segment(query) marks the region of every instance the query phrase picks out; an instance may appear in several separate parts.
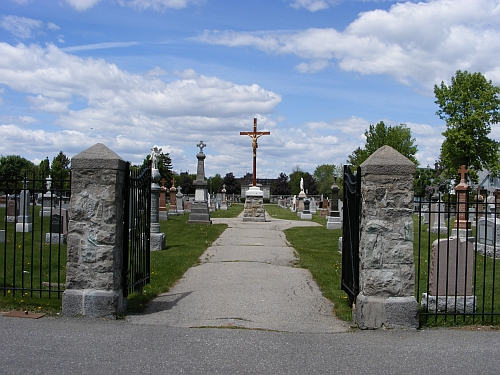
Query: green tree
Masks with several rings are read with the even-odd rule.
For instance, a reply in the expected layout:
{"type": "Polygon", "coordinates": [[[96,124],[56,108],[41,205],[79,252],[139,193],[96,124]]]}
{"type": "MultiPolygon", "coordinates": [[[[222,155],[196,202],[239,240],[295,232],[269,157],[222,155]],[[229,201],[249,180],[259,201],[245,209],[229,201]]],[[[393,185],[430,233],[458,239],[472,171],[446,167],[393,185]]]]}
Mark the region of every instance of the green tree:
{"type": "Polygon", "coordinates": [[[343,172],[343,166],[341,165],[337,166],[333,164],[324,164],[316,167],[315,171],[313,172],[313,176],[315,179],[318,190],[318,194],[322,194],[329,197],[331,196],[331,187],[334,182],[334,177],[337,176],[337,183],[341,188],[341,183],[343,172]]]}
{"type": "Polygon", "coordinates": [[[4,182],[8,180],[19,180],[23,178],[25,174],[29,174],[33,172],[35,167],[32,162],[18,155],[9,155],[7,156],[0,156],[0,181],[4,182]]]}
{"type": "Polygon", "coordinates": [[[418,162],[415,156],[417,152],[417,146],[414,144],[415,140],[411,135],[411,130],[404,124],[393,126],[386,126],[382,120],[376,125],[371,125],[365,132],[366,142],[364,148],[358,147],[348,158],[347,162],[356,168],[364,162],[371,154],[384,145],[390,146],[412,161],[414,163],[418,166],[418,162]]]}
{"type": "Polygon", "coordinates": [[[190,175],[186,173],[180,173],[182,174],[178,177],[180,178],[179,185],[181,187],[181,191],[182,193],[187,195],[188,194],[190,195],[195,194],[195,188],[193,184],[193,182],[196,177],[195,175],[190,175]]]}
{"type": "Polygon", "coordinates": [[[500,88],[495,86],[480,73],[471,73],[458,70],[451,80],[451,85],[447,86],[443,81],[440,86],[435,85],[434,92],[437,100],[435,102],[440,108],[436,113],[441,119],[446,121],[447,130],[442,133],[445,138],[442,144],[440,157],[443,168],[447,176],[457,178],[457,170],[464,164],[469,170],[469,175],[473,181],[477,182],[477,172],[483,169],[487,169],[495,175],[498,175],[500,168],[498,159],[499,143],[488,137],[491,131],[491,125],[496,124],[500,121],[499,107],[500,103],[499,94],[500,88]]]}
{"type": "MultiPolygon", "coordinates": [[[[171,181],[174,177],[174,173],[172,170],[172,162],[169,153],[165,153],[161,152],[158,157],[158,170],[160,174],[161,178],[165,179],[166,183],[166,186],[171,186],[171,181]]],[[[141,170],[147,167],[149,162],[151,159],[151,155],[147,155],[142,164],[139,170],[141,170]]]]}
{"type": "MultiPolygon", "coordinates": [[[[216,174],[215,176],[211,177],[208,178],[207,182],[207,186],[209,190],[210,193],[218,193],[222,191],[223,179],[220,174],[216,174]]],[[[227,188],[226,191],[227,193],[227,188]]]]}
{"type": "Polygon", "coordinates": [[[298,195],[300,192],[300,179],[304,177],[305,172],[301,171],[299,167],[297,165],[293,170],[289,177],[290,179],[289,185],[290,184],[291,195],[298,195]]]}
{"type": "Polygon", "coordinates": [[[288,177],[284,172],[280,173],[277,179],[272,183],[271,188],[271,195],[288,196],[291,194],[291,190],[288,177]]]}
{"type": "Polygon", "coordinates": [[[54,156],[51,167],[52,189],[56,190],[61,189],[69,189],[70,168],[71,161],[61,150],[55,158],[54,156]]]}
{"type": "Polygon", "coordinates": [[[233,172],[229,172],[231,173],[227,173],[223,179],[223,184],[225,184],[226,192],[226,194],[234,194],[239,196],[241,193],[241,186],[240,181],[239,181],[234,177],[233,172]]]}

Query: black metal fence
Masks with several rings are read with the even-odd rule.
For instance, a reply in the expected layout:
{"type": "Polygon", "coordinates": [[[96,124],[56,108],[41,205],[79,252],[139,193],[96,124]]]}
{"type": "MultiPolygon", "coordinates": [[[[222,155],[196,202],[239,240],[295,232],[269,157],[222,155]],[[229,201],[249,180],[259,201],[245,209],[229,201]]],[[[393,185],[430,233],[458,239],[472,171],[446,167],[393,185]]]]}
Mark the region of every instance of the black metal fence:
{"type": "Polygon", "coordinates": [[[455,195],[437,196],[430,200],[415,198],[415,241],[416,297],[420,305],[420,313],[421,321],[427,323],[440,322],[482,324],[500,324],[500,290],[497,285],[500,275],[500,197],[485,194],[468,196],[463,204],[456,204],[455,195]]]}
{"type": "Polygon", "coordinates": [[[125,190],[124,199],[125,206],[123,250],[124,258],[122,274],[123,280],[123,292],[125,297],[134,292],[142,292],[142,287],[150,283],[150,235],[151,213],[151,167],[150,165],[141,171],[130,171],[130,162],[127,165],[129,183],[125,190]]]}
{"type": "Polygon", "coordinates": [[[359,166],[356,175],[352,174],[350,167],[345,164],[344,169],[343,201],[344,203],[343,214],[342,251],[342,266],[341,287],[347,294],[349,303],[351,307],[359,292],[359,239],[360,235],[359,231],[361,203],[361,170],[359,166]]]}
{"type": "Polygon", "coordinates": [[[21,179],[0,181],[0,291],[5,296],[10,295],[14,297],[25,296],[32,298],[59,298],[64,290],[66,258],[66,239],[68,219],[67,210],[69,204],[71,187],[71,177],[65,178],[61,175],[51,179],[33,174],[25,174],[21,179]]]}

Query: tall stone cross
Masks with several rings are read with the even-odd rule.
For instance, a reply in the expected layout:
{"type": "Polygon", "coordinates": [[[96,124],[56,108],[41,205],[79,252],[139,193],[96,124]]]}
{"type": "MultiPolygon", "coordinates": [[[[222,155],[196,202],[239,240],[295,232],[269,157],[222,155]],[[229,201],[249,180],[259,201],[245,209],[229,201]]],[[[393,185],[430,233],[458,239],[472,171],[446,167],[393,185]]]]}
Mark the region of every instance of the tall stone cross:
{"type": "Polygon", "coordinates": [[[258,148],[257,139],[263,135],[270,135],[270,132],[257,132],[257,118],[254,118],[254,123],[253,132],[240,132],[240,135],[247,135],[251,137],[252,138],[253,158],[253,176],[252,185],[256,187],[256,160],[257,160],[256,156],[257,148],[258,148]]]}
{"type": "Polygon", "coordinates": [[[465,165],[462,165],[458,172],[460,174],[461,178],[461,183],[466,183],[466,176],[468,172],[465,165]]]}

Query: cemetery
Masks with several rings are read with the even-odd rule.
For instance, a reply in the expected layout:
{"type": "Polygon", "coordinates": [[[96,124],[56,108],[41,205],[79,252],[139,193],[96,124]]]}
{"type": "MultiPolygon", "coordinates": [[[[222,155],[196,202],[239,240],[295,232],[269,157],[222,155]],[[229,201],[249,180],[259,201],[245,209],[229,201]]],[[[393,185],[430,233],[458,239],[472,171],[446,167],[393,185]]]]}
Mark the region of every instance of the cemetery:
{"type": "Polygon", "coordinates": [[[255,118],[253,132],[240,132],[252,138],[254,178],[250,187],[245,190],[245,204],[227,194],[225,184],[216,193],[208,193],[205,173],[206,143],[199,141],[194,196],[186,195],[174,179],[168,182],[160,175],[158,165],[161,149],[155,146],[151,149],[150,164],[134,178],[144,184],[144,190],[130,186],[125,206],[120,206],[121,195],[109,195],[109,186],[126,186],[129,164],[102,144],[98,144],[73,157],[71,191],[54,193],[52,186],[56,180],[52,177],[26,177],[14,187],[15,194],[0,195],[0,260],[3,265],[3,305],[21,304],[25,309],[61,309],[64,316],[113,317],[127,312],[141,312],[159,295],[169,290],[218,238],[229,227],[217,219],[238,218],[242,225],[272,226],[276,220],[309,222],[314,226],[298,226],[284,230],[287,240],[297,253],[297,265],[310,271],[325,297],[334,303],[336,317],[355,323],[360,329],[397,328],[414,329],[423,325],[485,322],[497,324],[500,299],[494,299],[495,285],[500,269],[496,263],[499,258],[500,225],[497,221],[499,190],[471,195],[465,165],[458,171],[461,177],[452,194],[413,198],[414,164],[389,146],[383,146],[370,156],[354,174],[346,165],[342,179],[335,175],[328,196],[309,194],[301,177],[298,194],[269,196],[269,203],[264,203],[264,194],[256,179],[257,138],[270,132],[258,132],[255,118]],[[363,204],[352,205],[363,196],[363,204]]]}

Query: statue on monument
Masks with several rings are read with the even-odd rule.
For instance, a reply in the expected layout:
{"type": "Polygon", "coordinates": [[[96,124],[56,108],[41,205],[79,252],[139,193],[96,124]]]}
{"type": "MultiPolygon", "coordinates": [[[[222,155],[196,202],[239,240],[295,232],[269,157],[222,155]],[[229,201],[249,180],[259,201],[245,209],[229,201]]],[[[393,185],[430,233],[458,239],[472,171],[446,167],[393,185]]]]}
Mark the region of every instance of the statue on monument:
{"type": "Polygon", "coordinates": [[[152,169],[158,169],[158,162],[159,156],[162,150],[162,148],[157,148],[159,147],[155,145],[151,150],[152,151],[151,153],[152,169]]]}

